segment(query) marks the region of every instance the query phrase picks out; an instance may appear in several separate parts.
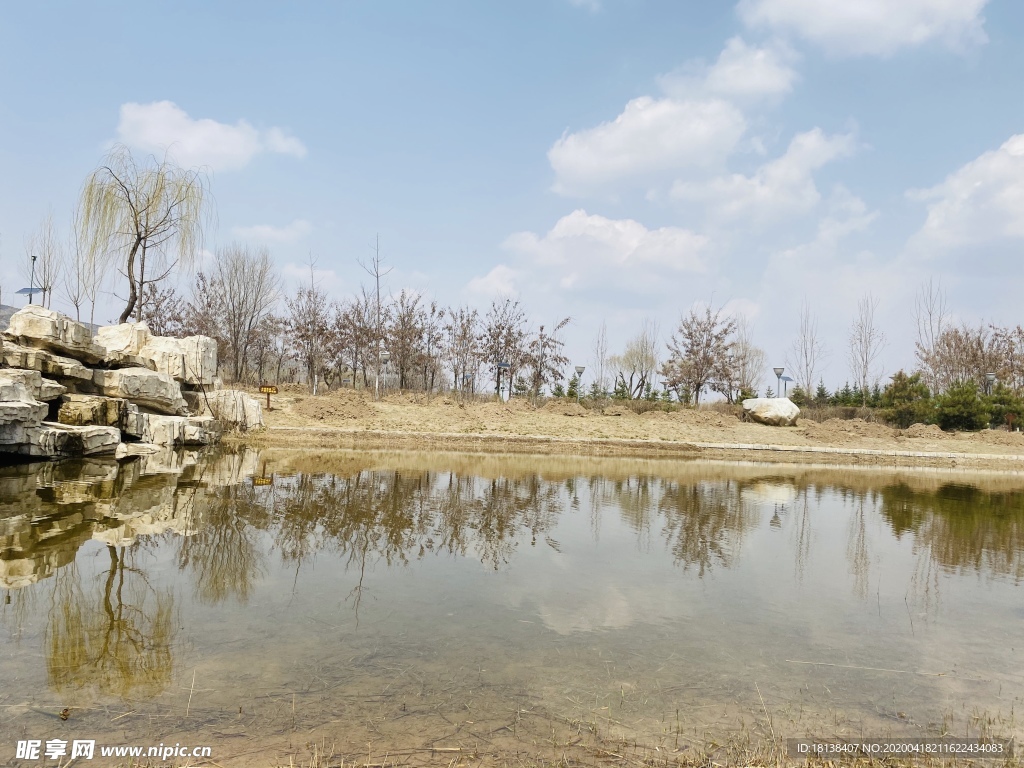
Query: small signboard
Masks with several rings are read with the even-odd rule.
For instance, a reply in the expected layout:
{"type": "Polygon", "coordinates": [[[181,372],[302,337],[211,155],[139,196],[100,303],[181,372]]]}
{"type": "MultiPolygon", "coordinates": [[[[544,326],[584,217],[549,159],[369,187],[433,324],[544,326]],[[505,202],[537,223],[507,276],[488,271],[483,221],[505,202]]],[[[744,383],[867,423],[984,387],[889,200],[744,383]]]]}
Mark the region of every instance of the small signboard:
{"type": "Polygon", "coordinates": [[[266,406],[268,411],[270,410],[270,395],[274,394],[274,395],[278,394],[278,387],[275,385],[268,385],[264,384],[259,386],[259,392],[266,394],[267,398],[267,402],[266,406]]]}
{"type": "Polygon", "coordinates": [[[256,477],[255,475],[252,479],[253,483],[253,486],[269,486],[273,484],[273,476],[267,477],[262,476],[256,477]]]}

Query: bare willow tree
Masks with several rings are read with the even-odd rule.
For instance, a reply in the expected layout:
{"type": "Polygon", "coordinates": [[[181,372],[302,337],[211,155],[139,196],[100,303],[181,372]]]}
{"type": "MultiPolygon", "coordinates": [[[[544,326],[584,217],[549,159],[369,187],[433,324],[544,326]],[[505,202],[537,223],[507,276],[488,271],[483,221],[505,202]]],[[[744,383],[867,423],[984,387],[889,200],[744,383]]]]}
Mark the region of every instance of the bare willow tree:
{"type": "Polygon", "coordinates": [[[60,281],[63,289],[63,297],[75,308],[76,320],[81,321],[81,310],[88,298],[88,291],[87,287],[89,266],[86,257],[86,251],[82,248],[78,235],[77,211],[73,216],[70,237],[65,257],[62,261],[61,267],[62,273],[60,281]]]}
{"type": "Polygon", "coordinates": [[[23,267],[26,279],[35,282],[30,282],[30,287],[39,289],[41,295],[40,304],[48,309],[51,305],[53,293],[62,273],[65,256],[65,250],[54,225],[52,212],[43,219],[38,230],[30,236],[26,244],[26,259],[23,267]]]}
{"type": "Polygon", "coordinates": [[[869,292],[859,300],[857,313],[851,325],[848,340],[848,359],[852,376],[857,382],[862,395],[862,404],[866,406],[869,387],[880,380],[880,374],[876,368],[877,359],[885,345],[885,334],[877,324],[875,318],[878,302],[869,292]]]}
{"type": "Polygon", "coordinates": [[[937,348],[948,323],[949,312],[945,293],[942,289],[941,284],[930,277],[919,289],[915,297],[914,313],[917,335],[915,350],[919,368],[924,375],[927,383],[933,393],[940,390],[940,372],[936,366],[938,361],[937,348]]]}
{"type": "Polygon", "coordinates": [[[566,317],[555,324],[549,332],[545,332],[545,326],[541,325],[537,334],[528,342],[526,363],[530,370],[530,383],[534,398],[539,396],[543,387],[558,381],[564,378],[562,370],[570,361],[563,353],[564,342],[557,336],[570,322],[572,318],[566,317]]]}
{"type": "Polygon", "coordinates": [[[636,399],[643,396],[648,388],[653,386],[655,373],[658,367],[658,355],[657,350],[659,333],[657,323],[645,318],[639,333],[628,342],[622,354],[609,356],[608,366],[614,374],[615,389],[629,399],[636,399]]]}
{"type": "Polygon", "coordinates": [[[828,354],[819,336],[817,318],[812,312],[809,304],[805,298],[801,306],[798,336],[786,357],[786,366],[793,371],[796,384],[808,393],[812,392],[818,373],[828,354]]]}
{"type": "Polygon", "coordinates": [[[278,300],[280,282],[267,248],[263,247],[254,250],[235,244],[216,252],[212,278],[219,284],[219,294],[223,303],[223,325],[218,336],[225,337],[233,381],[242,381],[248,373],[249,352],[261,323],[272,311],[278,300]]]}
{"type": "Polygon", "coordinates": [[[118,145],[113,148],[103,164],[87,178],[81,191],[79,209],[82,242],[94,262],[100,253],[110,252],[118,268],[128,281],[128,295],[119,322],[126,322],[133,312],[140,321],[144,316],[142,298],[146,283],[162,280],[175,265],[189,266],[202,243],[207,183],[202,171],[181,169],[165,156],[162,161],[150,156],[140,166],[126,146],[118,145]]]}

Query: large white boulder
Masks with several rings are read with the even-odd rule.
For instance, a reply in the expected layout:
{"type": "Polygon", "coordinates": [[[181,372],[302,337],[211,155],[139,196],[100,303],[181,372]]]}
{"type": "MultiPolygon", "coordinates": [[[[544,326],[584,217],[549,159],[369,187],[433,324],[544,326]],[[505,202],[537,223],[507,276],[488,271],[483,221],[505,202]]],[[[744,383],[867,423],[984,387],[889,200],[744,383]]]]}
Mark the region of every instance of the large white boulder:
{"type": "Polygon", "coordinates": [[[791,426],[795,425],[800,412],[800,408],[787,398],[751,398],[743,401],[742,405],[745,415],[755,422],[773,426],[791,426]]]}
{"type": "Polygon", "coordinates": [[[182,338],[151,336],[138,354],[146,361],[148,366],[185,384],[211,386],[216,373],[217,361],[217,340],[204,336],[193,336],[182,338]]]}
{"type": "Polygon", "coordinates": [[[263,427],[262,406],[258,399],[244,392],[233,390],[219,390],[206,393],[206,397],[201,399],[206,406],[203,412],[208,412],[222,424],[225,429],[237,429],[241,431],[246,431],[263,427]]]}
{"type": "Polygon", "coordinates": [[[58,413],[58,423],[75,426],[91,425],[104,426],[112,426],[122,429],[126,421],[127,412],[129,403],[126,399],[91,395],[71,394],[63,396],[58,413]]]}
{"type": "Polygon", "coordinates": [[[12,317],[6,334],[9,338],[29,347],[46,349],[62,355],[66,355],[90,364],[95,364],[103,359],[103,349],[93,344],[93,335],[87,326],[53,310],[46,309],[39,305],[31,304],[16,312],[12,317]]]}
{"type": "Polygon", "coordinates": [[[14,453],[27,456],[64,457],[76,457],[115,452],[120,442],[120,431],[112,427],[82,426],[71,426],[45,422],[40,425],[27,427],[19,424],[0,426],[0,452],[14,453]]]}
{"type": "Polygon", "coordinates": [[[142,368],[125,368],[110,370],[94,370],[93,375],[93,384],[100,393],[109,397],[128,399],[141,406],[163,413],[173,415],[183,415],[187,413],[187,405],[181,394],[180,388],[177,382],[168,375],[142,368]]]}
{"type": "Polygon", "coordinates": [[[12,368],[37,371],[43,375],[56,378],[73,385],[79,382],[87,382],[92,380],[93,374],[91,370],[77,360],[59,355],[45,350],[22,346],[8,341],[2,341],[2,358],[4,363],[12,368]]]}

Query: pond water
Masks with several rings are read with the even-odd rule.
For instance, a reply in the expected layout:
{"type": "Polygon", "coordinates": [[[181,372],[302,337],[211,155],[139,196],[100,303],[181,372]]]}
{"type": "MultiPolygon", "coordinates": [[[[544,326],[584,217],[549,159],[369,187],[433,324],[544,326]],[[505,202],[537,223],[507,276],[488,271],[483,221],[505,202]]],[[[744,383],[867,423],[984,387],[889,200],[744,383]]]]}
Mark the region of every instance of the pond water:
{"type": "Polygon", "coordinates": [[[882,471],[706,462],[392,453],[270,452],[179,454],[127,462],[89,461],[0,467],[0,762],[17,764],[16,742],[29,739],[95,739],[99,745],[208,744],[218,765],[346,764],[427,765],[531,755],[546,759],[673,760],[713,744],[802,736],[1022,735],[1018,716],[1024,701],[1024,476],[964,475],[925,470],[882,471]]]}

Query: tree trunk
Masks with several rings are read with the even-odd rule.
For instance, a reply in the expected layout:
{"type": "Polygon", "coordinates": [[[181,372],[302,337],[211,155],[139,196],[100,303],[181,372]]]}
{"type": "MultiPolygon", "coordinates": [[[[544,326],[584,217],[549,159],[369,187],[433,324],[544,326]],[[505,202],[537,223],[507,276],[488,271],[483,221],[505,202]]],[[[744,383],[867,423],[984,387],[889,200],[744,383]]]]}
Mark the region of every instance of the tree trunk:
{"type": "Polygon", "coordinates": [[[132,246],[128,256],[126,272],[129,280],[129,295],[127,305],[121,314],[119,319],[119,323],[126,323],[134,310],[138,299],[138,291],[134,271],[136,255],[142,242],[142,238],[137,236],[132,246]]]}

